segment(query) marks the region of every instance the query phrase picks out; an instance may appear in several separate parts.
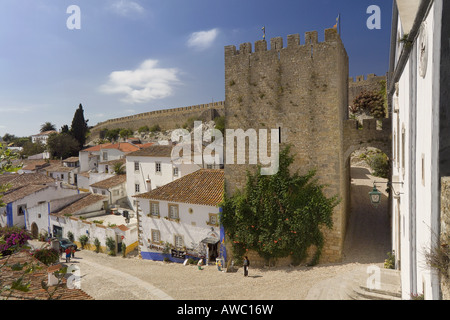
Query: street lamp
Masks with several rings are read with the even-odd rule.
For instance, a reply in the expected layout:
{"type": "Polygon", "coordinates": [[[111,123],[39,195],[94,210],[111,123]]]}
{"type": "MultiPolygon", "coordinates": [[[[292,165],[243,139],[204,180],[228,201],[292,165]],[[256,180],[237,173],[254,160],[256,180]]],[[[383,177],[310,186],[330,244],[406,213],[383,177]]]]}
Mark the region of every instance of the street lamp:
{"type": "Polygon", "coordinates": [[[373,190],[370,192],[369,193],[370,200],[373,206],[374,205],[376,207],[378,206],[381,200],[381,193],[376,187],[375,183],[374,182],[373,190]]]}
{"type": "Polygon", "coordinates": [[[374,205],[376,207],[380,204],[381,200],[381,192],[377,189],[376,184],[377,183],[386,183],[388,188],[394,193],[394,195],[398,197],[398,196],[403,193],[397,192],[392,188],[392,184],[395,183],[397,183],[403,185],[403,182],[392,182],[388,181],[390,182],[374,182],[373,189],[369,194],[370,200],[373,206],[374,205]]]}

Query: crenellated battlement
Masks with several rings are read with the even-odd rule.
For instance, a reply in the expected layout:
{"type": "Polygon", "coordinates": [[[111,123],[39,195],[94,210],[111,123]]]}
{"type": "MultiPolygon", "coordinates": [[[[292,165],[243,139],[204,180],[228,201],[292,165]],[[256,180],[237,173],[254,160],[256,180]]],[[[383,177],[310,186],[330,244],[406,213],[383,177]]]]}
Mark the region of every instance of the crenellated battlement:
{"type": "Polygon", "coordinates": [[[147,118],[151,118],[155,116],[162,115],[180,113],[195,111],[202,111],[212,109],[224,109],[224,101],[217,102],[206,104],[202,104],[184,107],[166,109],[154,111],[123,117],[111,119],[103,122],[99,122],[96,126],[100,126],[108,124],[126,122],[130,121],[143,119],[147,118]]]}
{"type": "Polygon", "coordinates": [[[349,84],[357,84],[366,81],[370,81],[368,82],[374,81],[378,81],[383,80],[387,77],[383,76],[378,76],[374,74],[369,74],[365,77],[364,75],[359,75],[354,78],[355,77],[349,77],[349,84]]]}
{"type": "Polygon", "coordinates": [[[381,120],[373,119],[364,119],[361,126],[358,120],[351,119],[344,121],[344,158],[348,158],[352,152],[362,147],[370,146],[371,147],[375,147],[381,150],[390,158],[391,152],[391,119],[387,118],[381,120]]]}
{"type": "Polygon", "coordinates": [[[301,39],[299,34],[292,34],[287,36],[287,45],[288,46],[284,47],[283,37],[270,38],[270,49],[268,49],[268,44],[266,40],[259,40],[255,42],[254,47],[254,52],[252,49],[252,43],[248,42],[240,44],[238,50],[235,45],[230,45],[225,47],[225,56],[243,55],[255,53],[259,52],[272,51],[279,51],[283,49],[296,49],[302,47],[320,44],[330,42],[340,41],[340,37],[336,29],[332,28],[330,29],[326,29],[324,32],[325,37],[323,42],[319,42],[318,37],[318,31],[313,31],[305,32],[304,37],[305,41],[301,44],[301,39]]]}

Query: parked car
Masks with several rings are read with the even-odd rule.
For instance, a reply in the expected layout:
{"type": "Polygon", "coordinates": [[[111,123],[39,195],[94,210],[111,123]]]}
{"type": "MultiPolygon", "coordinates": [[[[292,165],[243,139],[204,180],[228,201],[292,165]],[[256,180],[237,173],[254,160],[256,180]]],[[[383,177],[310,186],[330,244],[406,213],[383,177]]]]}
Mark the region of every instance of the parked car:
{"type": "Polygon", "coordinates": [[[61,247],[63,251],[67,249],[69,247],[74,247],[76,251],[77,249],[77,245],[73,243],[69,240],[64,238],[60,239],[59,238],[60,247],[61,247]]]}

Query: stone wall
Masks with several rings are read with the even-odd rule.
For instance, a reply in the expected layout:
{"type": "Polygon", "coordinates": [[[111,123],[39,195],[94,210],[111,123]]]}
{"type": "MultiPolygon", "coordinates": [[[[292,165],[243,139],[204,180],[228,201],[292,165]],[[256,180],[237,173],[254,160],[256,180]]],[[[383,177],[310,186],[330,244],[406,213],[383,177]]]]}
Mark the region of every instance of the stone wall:
{"type": "Polygon", "coordinates": [[[100,136],[100,130],[107,129],[128,128],[135,131],[146,125],[150,127],[157,124],[161,127],[162,130],[168,130],[181,128],[186,121],[190,118],[195,118],[204,121],[209,121],[214,119],[215,117],[224,115],[224,101],[219,102],[169,109],[155,111],[124,117],[109,120],[96,124],[91,130],[90,141],[97,140],[100,136]]]}
{"type": "Polygon", "coordinates": [[[367,74],[366,80],[363,75],[355,77],[349,78],[349,105],[353,105],[353,100],[361,93],[365,91],[374,91],[379,92],[381,89],[381,81],[386,81],[386,76],[377,76],[374,74],[367,74]]]}
{"type": "MultiPolygon", "coordinates": [[[[335,29],[326,29],[324,42],[318,42],[318,33],[314,31],[305,33],[305,43],[301,44],[299,35],[288,35],[286,48],[282,38],[270,39],[270,50],[265,40],[256,41],[253,53],[251,43],[242,43],[237,51],[235,46],[225,46],[225,112],[227,129],[268,129],[278,129],[281,133],[281,148],[287,144],[291,144],[296,157],[291,169],[305,175],[309,169],[317,168],[317,177],[320,183],[328,185],[324,192],[329,196],[340,195],[343,201],[336,208],[333,217],[334,228],[324,234],[326,238],[322,262],[332,262],[341,260],[345,232],[347,205],[348,179],[342,179],[346,172],[343,156],[343,124],[348,115],[348,56],[339,36],[335,29]]],[[[247,169],[253,170],[256,166],[246,165],[225,165],[226,192],[232,194],[237,188],[241,189],[245,184],[247,169]]]]}
{"type": "MultiPolygon", "coordinates": [[[[441,180],[441,229],[440,242],[445,245],[450,246],[450,177],[443,177],[441,180]]],[[[442,277],[441,278],[441,284],[442,300],[450,300],[450,282],[449,278],[442,277]]],[[[448,272],[449,277],[450,277],[450,268],[448,272]]]]}

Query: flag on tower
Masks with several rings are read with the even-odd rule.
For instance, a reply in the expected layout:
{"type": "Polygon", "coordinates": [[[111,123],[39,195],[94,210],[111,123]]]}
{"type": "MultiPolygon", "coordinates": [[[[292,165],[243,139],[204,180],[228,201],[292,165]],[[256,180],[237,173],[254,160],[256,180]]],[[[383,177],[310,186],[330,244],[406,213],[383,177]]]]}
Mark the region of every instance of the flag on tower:
{"type": "Polygon", "coordinates": [[[340,13],[336,19],[336,24],[332,27],[336,29],[337,29],[338,24],[340,19],[340,13]]]}

